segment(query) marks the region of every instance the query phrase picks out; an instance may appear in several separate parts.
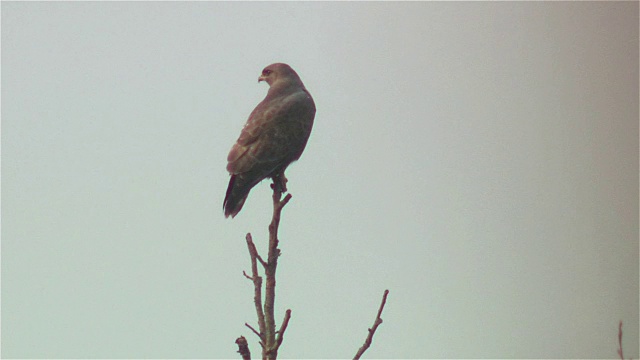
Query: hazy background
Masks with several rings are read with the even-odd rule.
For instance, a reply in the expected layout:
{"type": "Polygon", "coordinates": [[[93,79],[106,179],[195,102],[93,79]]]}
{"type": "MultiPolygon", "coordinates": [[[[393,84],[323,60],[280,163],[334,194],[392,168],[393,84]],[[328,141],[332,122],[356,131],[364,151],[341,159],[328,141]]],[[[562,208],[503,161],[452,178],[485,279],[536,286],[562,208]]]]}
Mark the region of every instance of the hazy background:
{"type": "Polygon", "coordinates": [[[384,289],[390,289],[389,301],[367,358],[616,358],[618,320],[624,320],[624,355],[638,359],[638,2],[354,3],[238,3],[2,2],[2,356],[6,358],[239,358],[234,339],[245,334],[255,357],[261,354],[255,337],[243,324],[255,324],[252,284],[241,275],[250,265],[244,237],[249,230],[264,252],[271,209],[269,185],[265,182],[255,188],[237,219],[224,219],[222,203],[227,184],[226,156],[253,107],[266,95],[268,85],[256,83],[263,66],[284,61],[296,69],[317,103],[316,123],[305,154],[288,172],[292,200],[283,213],[277,302],[278,322],[287,307],[294,312],[280,353],[283,358],[351,358],[362,343],[374,319],[384,289]]]}

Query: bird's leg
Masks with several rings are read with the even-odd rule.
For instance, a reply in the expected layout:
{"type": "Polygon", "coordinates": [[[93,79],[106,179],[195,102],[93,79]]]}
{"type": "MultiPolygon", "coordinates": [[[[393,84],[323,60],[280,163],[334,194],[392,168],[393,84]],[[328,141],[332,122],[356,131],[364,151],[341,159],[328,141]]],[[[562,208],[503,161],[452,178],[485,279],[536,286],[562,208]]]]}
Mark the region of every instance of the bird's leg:
{"type": "Polygon", "coordinates": [[[273,181],[273,184],[271,184],[271,188],[281,193],[283,193],[287,192],[286,182],[288,181],[284,174],[284,172],[280,172],[278,173],[272,177],[273,181]]]}

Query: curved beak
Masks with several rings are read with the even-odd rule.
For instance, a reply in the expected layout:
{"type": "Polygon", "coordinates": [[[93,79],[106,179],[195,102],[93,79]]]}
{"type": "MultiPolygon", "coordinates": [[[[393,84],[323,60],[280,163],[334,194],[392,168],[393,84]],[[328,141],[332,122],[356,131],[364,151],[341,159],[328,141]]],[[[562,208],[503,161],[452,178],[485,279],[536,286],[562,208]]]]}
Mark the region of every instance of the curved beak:
{"type": "Polygon", "coordinates": [[[258,79],[258,82],[265,81],[266,81],[266,77],[261,75],[258,79]]]}

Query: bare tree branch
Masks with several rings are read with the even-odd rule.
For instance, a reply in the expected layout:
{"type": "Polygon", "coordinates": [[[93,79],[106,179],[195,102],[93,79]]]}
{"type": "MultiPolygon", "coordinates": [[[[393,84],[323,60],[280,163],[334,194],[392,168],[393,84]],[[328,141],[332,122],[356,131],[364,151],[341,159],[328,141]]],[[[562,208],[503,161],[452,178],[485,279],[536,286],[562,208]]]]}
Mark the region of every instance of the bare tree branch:
{"type": "MultiPolygon", "coordinates": [[[[622,344],[622,340],[623,332],[622,330],[623,324],[622,320],[620,320],[619,325],[618,339],[619,345],[617,352],[621,360],[625,360],[624,358],[622,344]]],[[[631,360],[631,358],[628,359],[631,360]]]]}
{"type": "Polygon", "coordinates": [[[243,336],[242,336],[236,339],[236,344],[237,344],[239,348],[238,353],[240,353],[243,359],[244,360],[251,360],[251,356],[249,348],[248,349],[248,344],[245,337],[243,336]]]}
{"type": "Polygon", "coordinates": [[[282,325],[281,326],[277,333],[276,340],[276,346],[279,348],[283,340],[284,332],[285,332],[289,322],[291,315],[291,311],[292,310],[288,309],[285,314],[282,325]]]}
{"type": "Polygon", "coordinates": [[[381,317],[382,312],[386,303],[387,297],[390,290],[385,290],[382,301],[372,328],[368,329],[368,335],[363,345],[356,354],[353,359],[355,360],[359,359],[370,346],[372,342],[373,337],[378,327],[383,321],[381,317]]]}
{"type": "MultiPolygon", "coordinates": [[[[259,331],[247,323],[244,324],[259,337],[262,350],[262,360],[273,360],[277,359],[278,350],[282,343],[284,335],[291,317],[291,310],[287,309],[280,328],[276,332],[275,315],[275,293],[277,262],[281,252],[278,247],[278,232],[282,209],[291,199],[293,195],[287,194],[282,200],[282,195],[286,190],[286,178],[282,175],[274,177],[272,186],[273,192],[273,211],[272,220],[269,226],[269,244],[267,262],[263,260],[258,253],[250,233],[245,236],[251,260],[251,276],[243,271],[244,276],[254,283],[254,303],[258,319],[259,331]],[[259,276],[257,262],[263,266],[266,278],[264,305],[262,301],[262,277],[259,276]]],[[[381,317],[388,296],[389,290],[385,290],[382,301],[372,328],[368,329],[368,335],[363,345],[355,355],[354,360],[359,359],[370,346],[374,335],[378,327],[383,321],[381,317]]],[[[235,340],[239,347],[239,352],[245,360],[251,358],[245,337],[235,340]]]]}
{"type": "MultiPolygon", "coordinates": [[[[254,303],[258,319],[259,331],[247,323],[244,324],[257,335],[260,340],[263,360],[273,360],[277,359],[278,350],[282,343],[284,335],[291,317],[291,310],[287,309],[282,323],[278,331],[276,331],[275,316],[275,295],[277,263],[281,252],[278,246],[278,232],[282,209],[291,199],[293,195],[287,194],[282,200],[282,195],[286,190],[286,179],[283,173],[274,177],[272,186],[273,192],[273,213],[271,222],[269,226],[269,240],[268,255],[266,263],[259,254],[249,232],[246,236],[246,240],[251,260],[251,276],[243,271],[243,275],[254,283],[254,303]],[[259,276],[257,262],[263,266],[266,278],[264,305],[262,301],[262,277],[259,276]]],[[[354,360],[359,359],[370,346],[374,335],[378,327],[383,321],[381,317],[388,296],[389,290],[385,290],[382,301],[372,328],[368,329],[368,335],[363,345],[355,355],[354,360]]],[[[245,360],[250,359],[250,355],[247,342],[243,336],[235,340],[239,347],[239,352],[245,360]]]]}
{"type": "MultiPolygon", "coordinates": [[[[283,192],[286,192],[286,179],[283,174],[274,177],[272,186],[273,192],[273,211],[272,220],[269,226],[269,245],[267,262],[259,255],[250,233],[245,236],[251,260],[251,276],[243,271],[243,275],[254,283],[254,303],[258,319],[259,331],[254,328],[247,323],[244,324],[259,337],[262,348],[262,358],[268,360],[276,359],[279,347],[282,343],[284,333],[288,325],[291,315],[291,310],[287,310],[281,328],[276,332],[275,315],[275,294],[277,261],[280,254],[278,247],[278,229],[282,210],[292,197],[289,193],[281,200],[283,192]],[[263,266],[266,278],[264,304],[262,298],[262,279],[258,272],[258,262],[263,266]]],[[[246,339],[242,338],[245,344],[246,339]]]]}
{"type": "Polygon", "coordinates": [[[264,305],[265,323],[265,346],[263,349],[263,359],[276,359],[278,351],[279,345],[276,340],[276,334],[275,313],[274,309],[275,299],[276,274],[278,258],[280,254],[278,247],[278,231],[282,209],[288,203],[292,196],[291,194],[287,194],[281,201],[283,191],[286,191],[286,178],[282,175],[274,178],[272,187],[273,191],[273,211],[272,220],[269,226],[269,246],[267,262],[265,269],[266,282],[265,289],[265,301],[264,305]]]}
{"type": "Polygon", "coordinates": [[[267,264],[257,252],[256,253],[256,257],[257,259],[261,264],[264,268],[265,266],[266,268],[267,264]]]}
{"type": "Polygon", "coordinates": [[[243,271],[243,275],[248,279],[252,281],[254,280],[253,277],[249,276],[245,271],[243,271]]]}
{"type": "Polygon", "coordinates": [[[252,332],[256,334],[261,341],[263,340],[262,335],[254,328],[249,324],[247,323],[245,323],[245,326],[252,330],[252,332]]]}
{"type": "Polygon", "coordinates": [[[248,277],[245,272],[245,275],[253,281],[254,285],[254,303],[258,319],[258,323],[260,331],[259,336],[261,340],[264,340],[264,336],[266,327],[265,326],[264,315],[262,307],[262,279],[259,275],[257,265],[257,259],[259,256],[251,235],[250,233],[247,233],[246,238],[247,244],[249,251],[251,259],[252,277],[248,277]]]}

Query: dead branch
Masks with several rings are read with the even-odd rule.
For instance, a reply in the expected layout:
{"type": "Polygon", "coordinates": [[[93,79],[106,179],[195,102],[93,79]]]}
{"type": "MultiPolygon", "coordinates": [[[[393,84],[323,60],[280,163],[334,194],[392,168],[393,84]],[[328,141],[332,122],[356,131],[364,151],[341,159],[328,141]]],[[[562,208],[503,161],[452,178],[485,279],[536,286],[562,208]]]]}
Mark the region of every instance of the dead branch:
{"type": "MultiPolygon", "coordinates": [[[[622,320],[620,320],[619,325],[618,340],[618,344],[619,346],[617,352],[621,360],[625,360],[623,353],[622,342],[623,331],[622,330],[623,324],[622,320]]],[[[631,358],[628,359],[631,360],[631,358]]]]}
{"type": "Polygon", "coordinates": [[[243,359],[244,360],[251,360],[251,356],[246,339],[242,336],[236,339],[236,344],[237,344],[239,348],[238,353],[240,353],[243,359]]]}
{"type": "Polygon", "coordinates": [[[251,277],[244,271],[243,275],[254,283],[254,303],[258,320],[259,332],[247,323],[244,324],[259,337],[262,350],[262,359],[276,360],[279,347],[282,343],[284,333],[288,325],[291,315],[291,309],[287,310],[280,329],[276,332],[275,315],[275,294],[277,261],[280,254],[278,247],[278,229],[282,210],[292,197],[289,193],[281,201],[282,193],[286,191],[286,179],[283,175],[275,177],[272,185],[273,193],[273,211],[272,220],[269,226],[269,244],[267,262],[259,254],[249,232],[246,237],[247,244],[251,260],[251,277]],[[266,278],[264,304],[262,300],[262,279],[258,272],[258,262],[263,266],[266,278]]]}
{"type": "Polygon", "coordinates": [[[276,341],[278,348],[281,344],[283,340],[284,332],[285,332],[289,322],[291,315],[291,311],[292,310],[288,309],[285,314],[282,325],[281,326],[277,333],[276,340],[276,341]]]}
{"type": "MultiPolygon", "coordinates": [[[[289,193],[281,201],[282,192],[286,190],[286,179],[279,178],[274,178],[273,189],[273,213],[272,220],[269,226],[269,242],[268,259],[265,268],[266,283],[265,288],[265,301],[264,305],[265,321],[265,346],[263,349],[263,358],[268,359],[276,359],[278,351],[280,345],[277,341],[276,336],[275,313],[274,309],[275,301],[276,274],[278,258],[280,254],[278,247],[278,231],[282,210],[292,197],[289,193]]],[[[288,310],[289,316],[285,318],[287,322],[290,315],[290,310],[288,310]]]]}
{"type": "Polygon", "coordinates": [[[259,338],[264,341],[264,337],[266,326],[265,327],[264,314],[262,308],[262,279],[259,275],[257,265],[257,259],[259,256],[251,235],[250,233],[247,233],[246,238],[247,244],[249,251],[251,259],[252,279],[254,286],[254,303],[258,319],[259,331],[259,338]]]}
{"type": "Polygon", "coordinates": [[[257,335],[260,340],[261,345],[262,343],[262,335],[254,328],[249,324],[247,323],[245,323],[245,326],[249,328],[253,333],[257,335]]]}
{"type": "Polygon", "coordinates": [[[368,335],[363,345],[356,354],[353,359],[355,360],[359,359],[370,346],[372,342],[373,337],[378,327],[383,321],[381,317],[382,312],[386,303],[387,297],[390,290],[385,290],[382,301],[372,328],[368,328],[368,335]]]}

